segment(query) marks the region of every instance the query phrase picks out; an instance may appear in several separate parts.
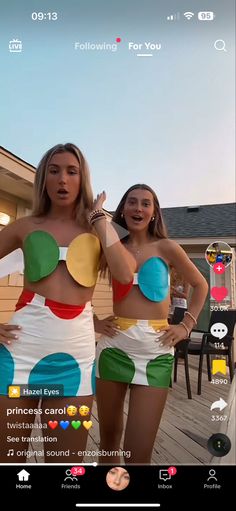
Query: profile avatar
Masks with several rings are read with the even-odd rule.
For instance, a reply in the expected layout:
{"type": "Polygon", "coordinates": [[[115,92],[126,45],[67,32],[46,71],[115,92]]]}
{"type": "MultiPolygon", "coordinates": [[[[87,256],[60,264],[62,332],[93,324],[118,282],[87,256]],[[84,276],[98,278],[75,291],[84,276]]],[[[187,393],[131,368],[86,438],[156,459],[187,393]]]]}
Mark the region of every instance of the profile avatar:
{"type": "Polygon", "coordinates": [[[128,486],[130,481],[130,478],[129,474],[125,468],[121,467],[115,467],[110,469],[106,476],[106,482],[109,487],[113,490],[118,491],[120,491],[124,489],[128,486]]]}
{"type": "Polygon", "coordinates": [[[230,246],[226,243],[221,241],[216,241],[208,246],[205,253],[205,258],[209,265],[213,267],[215,263],[221,263],[223,264],[225,268],[232,262],[232,250],[230,246]]]}

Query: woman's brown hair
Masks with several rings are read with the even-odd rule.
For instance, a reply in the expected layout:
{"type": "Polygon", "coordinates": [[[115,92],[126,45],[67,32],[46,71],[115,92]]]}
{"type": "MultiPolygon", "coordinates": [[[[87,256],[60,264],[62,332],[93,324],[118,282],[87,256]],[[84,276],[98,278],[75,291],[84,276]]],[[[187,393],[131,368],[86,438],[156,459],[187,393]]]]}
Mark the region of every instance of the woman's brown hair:
{"type": "MultiPolygon", "coordinates": [[[[127,229],[127,225],[125,219],[122,215],[125,203],[130,192],[137,189],[145,190],[149,191],[152,195],[153,199],[154,211],[154,220],[150,220],[148,227],[148,231],[153,238],[160,239],[166,239],[168,236],[166,227],[164,223],[158,199],[156,194],[152,188],[145,184],[137,184],[130,187],[125,193],[121,199],[116,210],[113,215],[112,220],[114,228],[116,229],[116,225],[123,227],[125,229],[127,229]]],[[[106,262],[102,257],[101,266],[101,277],[105,278],[107,271],[107,266],[106,262]]],[[[129,240],[129,235],[121,239],[121,243],[125,243],[129,240]]],[[[119,228],[118,233],[119,235],[119,228]]]]}

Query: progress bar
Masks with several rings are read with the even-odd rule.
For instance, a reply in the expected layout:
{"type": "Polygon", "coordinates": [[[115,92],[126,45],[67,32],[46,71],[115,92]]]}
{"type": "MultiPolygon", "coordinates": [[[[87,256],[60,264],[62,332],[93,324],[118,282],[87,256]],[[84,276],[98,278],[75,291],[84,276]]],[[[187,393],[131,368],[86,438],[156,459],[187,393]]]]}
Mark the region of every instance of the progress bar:
{"type": "Polygon", "coordinates": [[[160,503],[152,503],[154,504],[146,503],[118,503],[91,503],[83,503],[85,504],[79,503],[81,504],[76,504],[76,507],[82,507],[80,508],[86,507],[107,508],[114,507],[119,508],[123,507],[136,508],[153,508],[160,507],[160,503]]]}
{"type": "Polygon", "coordinates": [[[73,467],[76,466],[92,466],[96,467],[98,464],[97,462],[86,463],[82,463],[78,462],[74,461],[76,462],[64,463],[38,463],[20,463],[22,462],[14,463],[0,463],[0,467],[3,466],[15,466],[19,467],[20,465],[24,465],[25,468],[25,465],[27,469],[33,468],[37,466],[42,466],[46,467],[51,466],[58,466],[62,468],[64,467],[62,466],[69,466],[73,467]]]}

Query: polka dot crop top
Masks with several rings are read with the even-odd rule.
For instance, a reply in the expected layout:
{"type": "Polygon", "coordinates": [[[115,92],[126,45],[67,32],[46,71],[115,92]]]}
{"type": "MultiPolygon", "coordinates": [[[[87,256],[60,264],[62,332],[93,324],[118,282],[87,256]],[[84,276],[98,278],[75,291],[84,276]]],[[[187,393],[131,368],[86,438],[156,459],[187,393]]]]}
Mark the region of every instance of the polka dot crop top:
{"type": "Polygon", "coordinates": [[[30,233],[25,239],[23,244],[23,248],[25,268],[25,273],[26,277],[29,282],[36,282],[50,275],[54,271],[61,260],[65,261],[67,269],[73,279],[81,285],[87,287],[91,287],[95,285],[97,278],[101,248],[100,243],[97,237],[91,234],[87,233],[82,234],[73,239],[68,247],[59,247],[56,241],[52,235],[44,231],[38,230],[30,233]]]}
{"type": "Polygon", "coordinates": [[[141,292],[148,300],[155,302],[160,302],[167,298],[169,291],[169,273],[167,264],[159,257],[152,257],[145,261],[139,269],[138,273],[135,273],[132,281],[128,284],[122,284],[114,279],[112,279],[113,297],[114,302],[120,301],[128,295],[133,285],[138,285],[141,292]]]}

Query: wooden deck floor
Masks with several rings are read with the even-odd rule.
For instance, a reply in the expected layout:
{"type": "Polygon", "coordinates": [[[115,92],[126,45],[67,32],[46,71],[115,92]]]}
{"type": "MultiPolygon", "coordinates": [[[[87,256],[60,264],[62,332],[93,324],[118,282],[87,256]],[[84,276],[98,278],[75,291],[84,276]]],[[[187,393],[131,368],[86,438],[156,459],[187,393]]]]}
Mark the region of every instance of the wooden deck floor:
{"type": "MultiPolygon", "coordinates": [[[[213,457],[207,449],[207,441],[210,436],[215,433],[226,431],[228,419],[223,426],[221,422],[213,422],[211,418],[213,414],[223,415],[223,412],[219,414],[219,410],[212,413],[210,409],[212,403],[222,397],[227,403],[229,393],[232,386],[227,376],[228,384],[222,384],[218,385],[210,383],[207,378],[206,367],[202,378],[202,393],[199,397],[197,394],[197,371],[198,357],[189,356],[191,385],[192,391],[192,400],[187,398],[184,370],[184,364],[178,364],[178,382],[173,383],[173,387],[169,392],[167,402],[156,439],[152,459],[152,464],[200,464],[210,464],[213,457]]],[[[99,431],[96,402],[94,402],[92,413],[93,426],[89,432],[87,449],[93,451],[99,450],[99,431]]],[[[84,459],[85,462],[92,461],[98,461],[97,455],[89,458],[84,459]]],[[[126,420],[128,407],[128,395],[125,405],[125,415],[124,419],[126,420]]],[[[235,454],[231,453],[230,463],[235,463],[235,454]]],[[[214,463],[220,462],[221,458],[214,458],[214,463]]]]}
{"type": "MultiPolygon", "coordinates": [[[[187,398],[184,370],[184,366],[181,362],[178,366],[178,380],[169,391],[168,398],[154,446],[152,460],[152,464],[183,465],[195,465],[224,463],[224,458],[214,458],[207,449],[207,440],[212,434],[221,432],[229,435],[232,440],[232,449],[228,455],[226,464],[235,464],[235,444],[233,440],[235,433],[235,390],[235,381],[231,384],[228,376],[228,384],[217,385],[208,382],[205,366],[202,381],[202,394],[197,396],[197,371],[198,357],[189,356],[190,374],[192,393],[192,400],[187,398]],[[218,409],[211,413],[210,408],[213,402],[219,400],[221,396],[230,405],[221,414],[218,409]],[[227,415],[227,422],[214,422],[210,419],[214,413],[220,415],[227,415]]],[[[99,451],[99,429],[96,400],[94,401],[91,418],[93,425],[89,432],[87,450],[92,451],[94,455],[84,458],[84,462],[100,462],[95,452],[99,451]]],[[[124,422],[126,422],[129,396],[127,394],[124,413],[124,422]]],[[[37,459],[37,462],[43,462],[43,459],[37,459]]],[[[120,449],[124,449],[121,444],[120,449]]],[[[36,461],[30,460],[31,463],[36,461]]]]}

